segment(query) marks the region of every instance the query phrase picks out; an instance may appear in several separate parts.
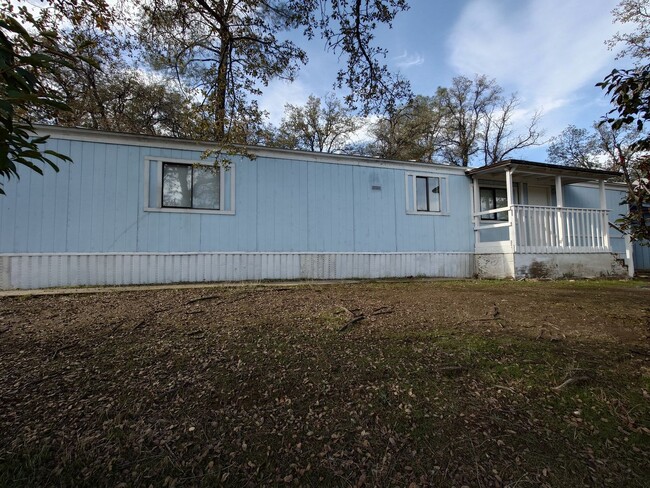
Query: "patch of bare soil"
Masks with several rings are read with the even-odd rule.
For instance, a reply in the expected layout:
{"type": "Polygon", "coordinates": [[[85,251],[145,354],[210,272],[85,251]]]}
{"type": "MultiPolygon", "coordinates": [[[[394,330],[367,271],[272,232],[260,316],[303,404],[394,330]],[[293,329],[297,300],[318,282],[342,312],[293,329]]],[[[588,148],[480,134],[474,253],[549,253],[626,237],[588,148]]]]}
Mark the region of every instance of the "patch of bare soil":
{"type": "Polygon", "coordinates": [[[0,298],[0,486],[252,486],[268,485],[325,486],[646,486],[650,475],[650,290],[633,283],[603,282],[414,282],[165,290],[75,295],[0,298]]]}

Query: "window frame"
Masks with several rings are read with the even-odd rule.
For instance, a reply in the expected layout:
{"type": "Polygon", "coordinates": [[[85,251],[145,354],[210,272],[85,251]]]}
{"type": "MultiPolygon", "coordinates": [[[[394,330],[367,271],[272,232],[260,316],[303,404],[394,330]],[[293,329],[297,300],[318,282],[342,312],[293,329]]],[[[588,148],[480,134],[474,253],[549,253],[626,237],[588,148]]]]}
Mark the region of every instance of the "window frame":
{"type": "Polygon", "coordinates": [[[437,213],[441,211],[442,204],[441,199],[441,183],[439,177],[431,176],[415,176],[415,185],[416,191],[415,195],[416,199],[416,205],[415,212],[433,212],[437,213]],[[418,196],[418,180],[424,180],[425,188],[424,192],[426,197],[425,199],[426,203],[426,209],[420,209],[417,205],[419,201],[418,196]],[[431,188],[430,183],[432,179],[437,179],[437,192],[434,193],[437,195],[437,210],[432,210],[431,207],[432,194],[433,192],[431,188]]]}
{"type": "Polygon", "coordinates": [[[236,163],[232,163],[226,168],[219,168],[219,203],[220,209],[211,209],[187,207],[162,206],[163,174],[163,164],[166,163],[183,165],[212,167],[203,160],[195,160],[149,156],[145,156],[144,161],[144,212],[176,213],[210,214],[225,215],[235,215],[236,163]],[[225,177],[228,172],[228,178],[225,177]]]}
{"type": "Polygon", "coordinates": [[[449,211],[450,205],[449,201],[448,180],[448,174],[436,174],[421,172],[405,172],[405,186],[406,208],[406,214],[411,215],[445,216],[449,216],[449,211]],[[421,177],[427,179],[427,207],[429,210],[417,210],[417,179],[421,177]],[[428,178],[438,178],[438,196],[439,210],[430,210],[431,207],[429,196],[429,182],[428,178]]]}
{"type": "MultiPolygon", "coordinates": [[[[496,192],[499,191],[505,192],[507,201],[507,189],[500,187],[487,187],[479,187],[479,211],[482,212],[491,210],[495,210],[502,207],[497,206],[497,197],[496,192]],[[494,206],[491,208],[483,209],[481,204],[482,202],[482,193],[485,191],[491,191],[492,195],[492,199],[494,206]]],[[[480,216],[480,221],[485,221],[508,222],[509,220],[507,211],[497,213],[485,214],[480,216]]]]}
{"type": "MultiPolygon", "coordinates": [[[[485,211],[481,207],[481,192],[484,190],[493,190],[493,198],[496,206],[496,197],[495,192],[498,190],[503,190],[506,194],[506,200],[507,198],[507,189],[505,185],[500,182],[487,180],[479,180],[479,212],[485,211]]],[[[509,221],[507,210],[498,213],[504,213],[505,213],[505,219],[499,219],[497,213],[489,214],[480,216],[480,220],[484,222],[489,222],[500,223],[509,221]],[[495,218],[490,217],[494,214],[495,218]]],[[[522,187],[519,182],[513,182],[513,193],[512,191],[513,204],[516,205],[521,201],[521,195],[522,187]]],[[[495,206],[494,208],[485,210],[494,210],[498,208],[504,208],[495,206]]]]}

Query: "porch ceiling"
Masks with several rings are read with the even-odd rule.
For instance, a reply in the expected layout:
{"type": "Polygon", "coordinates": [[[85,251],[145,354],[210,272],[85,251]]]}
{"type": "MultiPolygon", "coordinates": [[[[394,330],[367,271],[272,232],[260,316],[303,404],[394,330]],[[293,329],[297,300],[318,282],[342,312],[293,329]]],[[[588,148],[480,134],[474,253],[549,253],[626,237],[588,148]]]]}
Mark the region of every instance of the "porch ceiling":
{"type": "Polygon", "coordinates": [[[622,175],[618,172],[592,169],[561,166],[544,163],[534,162],[519,160],[505,160],[494,164],[469,170],[467,174],[471,176],[494,176],[505,173],[509,169],[513,170],[513,177],[519,180],[535,181],[541,183],[545,182],[551,183],[556,176],[562,176],[562,184],[568,184],[588,181],[601,180],[605,180],[622,175]]]}

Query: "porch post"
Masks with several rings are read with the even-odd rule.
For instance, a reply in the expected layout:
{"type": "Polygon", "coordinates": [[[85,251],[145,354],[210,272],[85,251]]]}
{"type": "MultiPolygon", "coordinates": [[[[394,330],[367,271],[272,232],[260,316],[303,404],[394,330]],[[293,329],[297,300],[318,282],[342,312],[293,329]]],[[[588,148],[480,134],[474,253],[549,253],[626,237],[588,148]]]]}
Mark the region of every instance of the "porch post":
{"type": "Polygon", "coordinates": [[[509,236],[511,244],[512,252],[516,252],[517,247],[516,230],[515,214],[513,204],[513,184],[512,177],[513,169],[509,167],[506,171],[506,181],[507,203],[508,208],[509,230],[509,236]]]}
{"type": "Polygon", "coordinates": [[[564,236],[564,222],[562,209],[564,205],[563,196],[562,179],[560,175],[556,175],[555,178],[556,200],[557,212],[558,245],[560,247],[564,247],[565,243],[564,236]]]}
{"type": "MultiPolygon", "coordinates": [[[[603,240],[602,244],[605,251],[610,249],[609,235],[608,214],[607,212],[602,212],[602,232],[603,240]]],[[[605,185],[605,181],[600,178],[599,182],[600,210],[607,210],[606,192],[605,185]]]]}
{"type": "MultiPolygon", "coordinates": [[[[478,179],[475,175],[473,178],[472,176],[473,188],[473,202],[474,214],[478,213],[480,210],[480,191],[479,186],[478,179]]],[[[479,231],[480,223],[480,216],[474,215],[473,219],[474,226],[475,242],[475,246],[480,245],[480,229],[479,231]]]]}
{"type": "Polygon", "coordinates": [[[625,232],[624,236],[624,240],[626,249],[626,259],[625,259],[628,269],[628,274],[629,278],[634,278],[635,271],[634,266],[634,253],[633,242],[632,242],[629,234],[625,232]]]}

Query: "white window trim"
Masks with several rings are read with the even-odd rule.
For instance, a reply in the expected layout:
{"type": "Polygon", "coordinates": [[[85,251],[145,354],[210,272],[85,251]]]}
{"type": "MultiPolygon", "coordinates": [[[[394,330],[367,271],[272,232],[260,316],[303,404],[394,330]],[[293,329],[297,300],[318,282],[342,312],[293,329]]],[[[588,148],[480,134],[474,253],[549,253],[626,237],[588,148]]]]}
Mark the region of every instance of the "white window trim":
{"type": "Polygon", "coordinates": [[[227,170],[221,168],[219,172],[220,178],[220,209],[204,209],[161,207],[150,207],[150,169],[151,164],[156,164],[156,197],[162,196],[162,179],[163,163],[171,163],[191,165],[200,165],[210,167],[212,166],[200,160],[191,160],[162,157],[146,156],[144,160],[144,212],[178,213],[212,214],[231,215],[235,215],[235,166],[231,163],[227,170]],[[225,206],[225,172],[228,171],[230,176],[230,210],[222,210],[225,206]]]}
{"type": "Polygon", "coordinates": [[[436,216],[448,216],[450,215],[449,211],[450,207],[448,185],[448,177],[439,174],[408,172],[405,175],[405,183],[406,215],[413,215],[436,216]],[[416,177],[432,177],[439,178],[441,191],[444,189],[445,198],[440,198],[441,211],[417,211],[417,205],[416,182],[416,177]],[[411,179],[411,188],[409,192],[409,179],[411,179]],[[411,197],[411,201],[409,203],[409,196],[411,197]]]}

